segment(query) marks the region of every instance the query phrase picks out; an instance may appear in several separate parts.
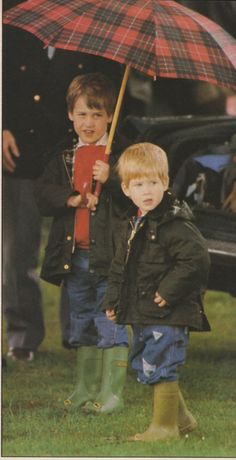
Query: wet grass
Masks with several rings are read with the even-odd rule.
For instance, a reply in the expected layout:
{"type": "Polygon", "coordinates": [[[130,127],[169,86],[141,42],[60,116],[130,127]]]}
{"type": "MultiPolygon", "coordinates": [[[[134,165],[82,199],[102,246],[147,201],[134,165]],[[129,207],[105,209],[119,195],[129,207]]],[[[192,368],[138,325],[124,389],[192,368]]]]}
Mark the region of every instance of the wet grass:
{"type": "Polygon", "coordinates": [[[236,374],[235,360],[236,354],[236,300],[225,293],[208,292],[206,298],[206,310],[212,326],[212,333],[192,334],[189,349],[187,362],[181,373],[182,391],[199,424],[198,429],[190,435],[179,440],[166,443],[132,443],[127,441],[127,436],[143,430],[149,425],[152,407],[152,389],[137,383],[134,375],[130,369],[124,395],[126,408],[118,414],[94,416],[87,416],[80,413],[68,413],[62,402],[74,387],[76,352],[61,348],[58,315],[58,289],[42,282],[47,330],[46,337],[34,361],[29,363],[7,361],[7,368],[3,371],[2,396],[2,456],[7,457],[171,457],[236,457],[236,442],[235,438],[236,426],[236,390],[235,386],[236,374]]]}

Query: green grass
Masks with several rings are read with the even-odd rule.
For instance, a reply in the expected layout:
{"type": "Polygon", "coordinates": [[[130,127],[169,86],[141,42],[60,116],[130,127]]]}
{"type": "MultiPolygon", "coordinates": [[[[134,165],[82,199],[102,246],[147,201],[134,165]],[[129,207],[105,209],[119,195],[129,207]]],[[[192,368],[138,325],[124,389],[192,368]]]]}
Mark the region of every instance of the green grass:
{"type": "MultiPolygon", "coordinates": [[[[181,373],[182,390],[187,402],[199,423],[198,429],[186,438],[166,443],[152,443],[148,444],[127,442],[127,436],[143,430],[149,425],[152,408],[152,389],[137,383],[134,375],[130,369],[124,395],[126,409],[118,414],[90,416],[79,413],[67,413],[62,402],[74,388],[76,352],[61,348],[58,314],[59,289],[42,282],[46,327],[46,337],[38,352],[36,359],[31,363],[14,363],[7,360],[7,368],[3,371],[2,398],[2,456],[10,457],[136,457],[236,457],[236,389],[235,385],[236,377],[235,357],[236,353],[236,300],[225,293],[208,292],[206,298],[206,310],[212,326],[212,333],[192,334],[188,354],[187,362],[181,373]]],[[[2,347],[6,352],[6,339],[2,347]]]]}

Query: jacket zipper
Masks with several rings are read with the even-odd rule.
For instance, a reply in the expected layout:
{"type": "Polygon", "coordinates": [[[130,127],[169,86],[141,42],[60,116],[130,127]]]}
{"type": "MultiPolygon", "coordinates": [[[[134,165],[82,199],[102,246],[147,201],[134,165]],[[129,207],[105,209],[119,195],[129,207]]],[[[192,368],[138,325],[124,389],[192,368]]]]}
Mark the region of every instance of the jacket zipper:
{"type": "MultiPolygon", "coordinates": [[[[63,161],[64,165],[69,181],[72,191],[73,191],[73,185],[72,180],[69,173],[65,159],[64,155],[63,157],[63,161]]],[[[72,251],[72,255],[75,251],[75,222],[76,216],[74,213],[74,230],[73,234],[72,251]]]]}
{"type": "Polygon", "coordinates": [[[132,243],[133,240],[137,232],[143,227],[144,223],[143,217],[139,218],[134,218],[130,220],[131,229],[131,233],[129,238],[127,242],[127,249],[125,261],[125,264],[127,264],[131,249],[132,243]]]}

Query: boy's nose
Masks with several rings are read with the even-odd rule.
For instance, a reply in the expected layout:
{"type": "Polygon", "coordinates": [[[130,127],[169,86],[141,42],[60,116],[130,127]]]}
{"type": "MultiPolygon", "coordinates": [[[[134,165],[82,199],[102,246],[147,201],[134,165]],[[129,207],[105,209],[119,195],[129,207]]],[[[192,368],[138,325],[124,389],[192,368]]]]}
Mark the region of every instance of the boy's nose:
{"type": "Polygon", "coordinates": [[[89,116],[88,117],[87,116],[85,120],[85,124],[88,128],[89,127],[93,125],[93,118],[89,116]]]}
{"type": "Polygon", "coordinates": [[[146,183],[144,186],[144,193],[150,193],[151,191],[151,184],[146,183]]]}

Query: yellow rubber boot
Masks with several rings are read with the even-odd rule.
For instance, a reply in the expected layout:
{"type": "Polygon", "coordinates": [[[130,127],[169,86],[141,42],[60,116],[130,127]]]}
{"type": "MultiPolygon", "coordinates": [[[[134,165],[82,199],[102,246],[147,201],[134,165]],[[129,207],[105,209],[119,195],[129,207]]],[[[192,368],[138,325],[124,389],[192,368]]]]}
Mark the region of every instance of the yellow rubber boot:
{"type": "Polygon", "coordinates": [[[191,432],[197,428],[197,422],[193,415],[191,413],[187,408],[185,401],[182,394],[180,390],[179,391],[179,413],[178,424],[180,433],[184,435],[190,432],[191,432]]]}
{"type": "Polygon", "coordinates": [[[166,382],[153,385],[154,387],[154,396],[153,419],[148,429],[143,433],[138,433],[129,440],[146,442],[165,441],[179,437],[178,419],[179,405],[179,392],[178,381],[166,382]]]}

